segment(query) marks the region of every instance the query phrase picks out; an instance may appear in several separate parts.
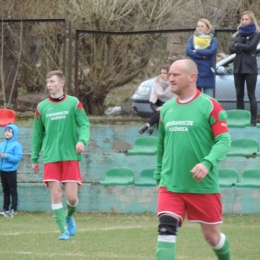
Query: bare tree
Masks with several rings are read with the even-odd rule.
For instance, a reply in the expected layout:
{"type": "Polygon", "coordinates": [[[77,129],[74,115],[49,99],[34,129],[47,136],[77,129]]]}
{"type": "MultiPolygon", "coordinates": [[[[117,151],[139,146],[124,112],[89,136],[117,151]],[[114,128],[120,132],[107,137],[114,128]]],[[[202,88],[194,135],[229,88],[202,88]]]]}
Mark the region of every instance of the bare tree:
{"type": "MultiPolygon", "coordinates": [[[[1,1],[3,10],[1,18],[65,18],[73,23],[73,28],[86,30],[123,32],[180,28],[195,28],[198,18],[207,17],[213,24],[215,28],[234,28],[238,23],[238,18],[245,5],[253,4],[256,9],[256,1],[246,0],[221,0],[217,1],[211,0],[192,0],[188,1],[174,0],[156,0],[152,1],[142,0],[59,0],[54,1],[48,0],[11,0],[7,1],[1,1]],[[23,6],[24,14],[20,12],[23,6]],[[38,8],[30,8],[35,5],[38,8]]],[[[98,115],[103,113],[103,102],[107,94],[112,88],[116,88],[130,81],[146,68],[149,61],[156,65],[160,62],[169,61],[168,54],[157,50],[166,49],[167,36],[158,33],[138,35],[122,35],[92,34],[80,34],[79,71],[79,91],[80,97],[89,114],[98,115]]],[[[63,42],[59,38],[62,33],[62,29],[52,25],[34,24],[30,28],[26,27],[23,31],[31,32],[25,34],[23,41],[24,48],[21,54],[21,71],[26,75],[22,85],[29,91],[40,91],[45,84],[45,75],[48,70],[61,67],[67,60],[63,60],[62,51],[63,42]],[[38,52],[28,55],[32,50],[32,42],[38,52]],[[34,87],[36,81],[38,85],[34,87]]]]}
{"type": "MultiPolygon", "coordinates": [[[[18,74],[19,69],[21,60],[22,46],[23,22],[20,23],[20,29],[18,34],[19,36],[15,35],[14,39],[14,43],[12,47],[16,46],[18,49],[18,51],[13,51],[14,56],[18,59],[13,59],[9,56],[10,59],[6,59],[5,53],[6,51],[6,41],[10,36],[13,32],[10,27],[8,23],[4,23],[3,19],[1,19],[1,71],[0,78],[1,76],[2,99],[4,108],[8,107],[12,107],[12,101],[15,102],[17,93],[16,88],[16,81],[18,74]],[[7,87],[10,86],[10,88],[7,87]]],[[[3,17],[3,11],[1,8],[1,17],[3,17]]]]}
{"type": "MultiPolygon", "coordinates": [[[[110,34],[86,34],[81,36],[80,47],[80,91],[79,96],[89,114],[96,115],[103,114],[103,102],[109,91],[113,88],[119,87],[132,80],[147,66],[148,62],[152,57],[161,36],[159,33],[154,34],[122,35],[111,35],[110,34]]],[[[70,0],[73,7],[71,10],[77,17],[85,17],[84,24],[88,29],[98,31],[111,31],[124,32],[144,30],[151,30],[164,29],[176,19],[172,14],[174,8],[182,1],[162,0],[149,1],[139,0],[113,0],[109,1],[93,0],[86,1],[82,0],[70,0]]]]}

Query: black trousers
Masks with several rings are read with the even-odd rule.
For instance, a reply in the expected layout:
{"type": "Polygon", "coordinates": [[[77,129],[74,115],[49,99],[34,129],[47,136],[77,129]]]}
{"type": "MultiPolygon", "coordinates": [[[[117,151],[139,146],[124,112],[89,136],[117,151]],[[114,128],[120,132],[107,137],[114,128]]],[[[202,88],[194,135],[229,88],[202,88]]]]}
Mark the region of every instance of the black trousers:
{"type": "Polygon", "coordinates": [[[257,101],[255,96],[255,92],[257,79],[257,75],[249,74],[234,74],[234,78],[236,90],[237,100],[237,109],[244,109],[244,86],[246,81],[246,83],[248,96],[250,103],[250,109],[251,113],[252,123],[256,123],[257,113],[257,101]]]}
{"type": "Polygon", "coordinates": [[[1,172],[1,180],[3,191],[4,198],[3,205],[3,209],[7,211],[7,209],[8,211],[11,203],[11,209],[15,210],[16,211],[17,210],[18,200],[17,181],[17,171],[6,172],[2,171],[1,172]],[[12,204],[11,201],[11,197],[12,199],[12,204]]]}
{"type": "Polygon", "coordinates": [[[160,115],[160,111],[156,111],[149,120],[148,122],[150,125],[151,126],[155,125],[156,123],[158,126],[160,115]]]}

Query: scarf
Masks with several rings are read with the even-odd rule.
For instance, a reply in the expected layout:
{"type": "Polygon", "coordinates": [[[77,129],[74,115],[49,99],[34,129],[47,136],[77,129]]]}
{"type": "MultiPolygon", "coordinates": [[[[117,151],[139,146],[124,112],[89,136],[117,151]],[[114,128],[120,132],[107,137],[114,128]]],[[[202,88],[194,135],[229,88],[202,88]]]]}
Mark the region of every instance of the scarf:
{"type": "Polygon", "coordinates": [[[213,38],[214,34],[215,33],[211,32],[207,34],[200,33],[197,31],[195,31],[193,38],[193,42],[195,50],[196,49],[205,49],[210,46],[211,39],[213,38]]]}
{"type": "Polygon", "coordinates": [[[241,37],[246,37],[250,35],[251,35],[256,32],[256,27],[254,23],[249,23],[249,24],[244,26],[240,26],[238,30],[239,35],[243,36],[241,37]]]}
{"type": "Polygon", "coordinates": [[[152,89],[149,101],[152,103],[156,103],[156,102],[158,99],[163,102],[165,102],[169,100],[175,96],[175,94],[171,92],[171,87],[169,81],[166,81],[162,80],[159,76],[155,82],[152,88],[152,89]]]}

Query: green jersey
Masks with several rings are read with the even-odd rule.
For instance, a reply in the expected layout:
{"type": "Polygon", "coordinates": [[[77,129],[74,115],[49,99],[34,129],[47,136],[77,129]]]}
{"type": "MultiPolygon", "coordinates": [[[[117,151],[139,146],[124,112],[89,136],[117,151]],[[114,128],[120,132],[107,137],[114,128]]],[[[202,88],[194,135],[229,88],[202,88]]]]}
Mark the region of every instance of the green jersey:
{"type": "Polygon", "coordinates": [[[86,146],[89,139],[90,133],[90,127],[89,122],[82,105],[76,97],[65,95],[63,99],[59,101],[55,101],[50,98],[47,99],[38,104],[35,114],[33,131],[32,152],[32,163],[38,163],[39,153],[42,149],[43,157],[43,164],[52,162],[76,160],[81,160],[81,154],[76,153],[76,144],[79,142],[86,146]]]}
{"type": "Polygon", "coordinates": [[[220,189],[218,183],[218,176],[217,167],[220,161],[224,159],[230,147],[230,135],[225,120],[227,116],[226,112],[216,100],[198,91],[194,98],[188,102],[184,103],[180,103],[177,97],[165,103],[160,111],[161,115],[161,119],[158,132],[158,140],[157,161],[155,174],[155,178],[160,186],[166,187],[168,191],[183,193],[199,193],[204,194],[219,193],[220,189]],[[200,162],[210,170],[204,179],[200,182],[193,179],[193,175],[190,171],[200,162]]]}

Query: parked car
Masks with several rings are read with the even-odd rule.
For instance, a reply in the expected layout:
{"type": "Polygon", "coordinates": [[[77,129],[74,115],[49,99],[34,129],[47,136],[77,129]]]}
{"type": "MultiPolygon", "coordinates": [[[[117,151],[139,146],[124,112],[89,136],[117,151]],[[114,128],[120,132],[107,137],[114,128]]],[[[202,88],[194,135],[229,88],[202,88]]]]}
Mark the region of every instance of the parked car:
{"type": "MultiPolygon", "coordinates": [[[[227,110],[236,109],[236,94],[234,82],[233,69],[233,63],[235,54],[233,54],[222,60],[216,64],[216,80],[215,97],[223,107],[227,110]]],[[[157,77],[154,77],[149,79],[142,82],[139,86],[134,94],[131,98],[133,109],[137,112],[139,116],[149,118],[153,113],[150,107],[149,99],[152,87],[157,77]]],[[[258,113],[260,116],[260,44],[258,44],[257,49],[257,57],[258,75],[256,89],[256,96],[258,103],[258,113]]],[[[245,88],[245,109],[250,111],[249,99],[248,99],[246,86],[245,88]]]]}

